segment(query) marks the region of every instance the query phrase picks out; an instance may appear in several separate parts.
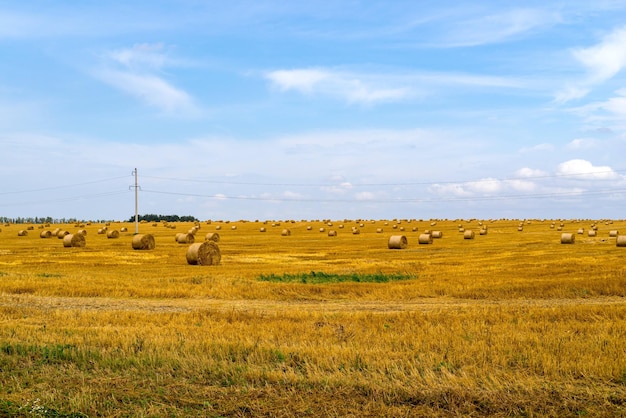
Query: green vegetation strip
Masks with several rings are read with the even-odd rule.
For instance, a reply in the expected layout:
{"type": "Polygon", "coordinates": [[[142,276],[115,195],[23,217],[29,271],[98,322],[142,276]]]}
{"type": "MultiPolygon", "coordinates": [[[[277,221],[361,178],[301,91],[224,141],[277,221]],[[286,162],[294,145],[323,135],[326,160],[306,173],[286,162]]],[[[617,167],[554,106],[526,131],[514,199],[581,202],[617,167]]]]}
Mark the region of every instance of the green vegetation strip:
{"type": "Polygon", "coordinates": [[[366,274],[362,273],[340,274],[311,271],[306,273],[287,274],[287,273],[279,275],[275,274],[266,275],[262,274],[257,279],[261,281],[288,283],[321,284],[350,282],[373,283],[386,283],[391,281],[410,280],[415,278],[415,276],[398,273],[389,274],[381,273],[376,273],[366,274]]]}

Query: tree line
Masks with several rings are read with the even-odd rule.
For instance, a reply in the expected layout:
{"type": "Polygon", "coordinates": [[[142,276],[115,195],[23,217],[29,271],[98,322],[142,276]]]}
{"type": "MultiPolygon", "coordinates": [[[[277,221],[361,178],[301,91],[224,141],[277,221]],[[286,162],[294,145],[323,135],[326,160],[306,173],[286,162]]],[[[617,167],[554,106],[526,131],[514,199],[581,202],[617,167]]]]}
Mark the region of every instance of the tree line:
{"type": "MultiPolygon", "coordinates": [[[[165,221],[168,222],[196,222],[199,220],[193,216],[187,215],[188,216],[170,215],[145,214],[143,215],[138,215],[138,221],[155,222],[165,221]]],[[[135,222],[135,217],[134,215],[130,217],[129,222],[135,222]]]]}

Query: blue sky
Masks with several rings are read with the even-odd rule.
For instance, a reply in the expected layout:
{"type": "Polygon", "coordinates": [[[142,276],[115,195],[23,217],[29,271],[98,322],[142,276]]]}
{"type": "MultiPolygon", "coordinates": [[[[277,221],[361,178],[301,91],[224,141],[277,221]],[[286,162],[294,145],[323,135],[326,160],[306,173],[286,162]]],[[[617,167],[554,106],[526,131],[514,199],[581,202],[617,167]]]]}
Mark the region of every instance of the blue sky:
{"type": "Polygon", "coordinates": [[[139,169],[139,213],[192,215],[202,219],[581,218],[624,218],[626,201],[626,1],[509,2],[329,1],[301,2],[236,0],[232,1],[0,1],[0,216],[17,217],[47,216],[84,219],[126,219],[134,215],[133,168],[139,169]]]}

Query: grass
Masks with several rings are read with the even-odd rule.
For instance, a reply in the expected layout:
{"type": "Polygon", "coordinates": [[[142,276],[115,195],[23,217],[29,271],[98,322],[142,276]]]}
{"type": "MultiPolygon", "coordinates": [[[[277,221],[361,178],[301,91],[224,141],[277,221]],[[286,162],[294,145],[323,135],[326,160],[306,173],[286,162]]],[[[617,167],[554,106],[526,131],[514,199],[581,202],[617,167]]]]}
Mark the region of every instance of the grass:
{"type": "MultiPolygon", "coordinates": [[[[428,221],[345,221],[334,223],[339,236],[330,238],[318,231],[326,222],[289,222],[290,236],[281,236],[283,226],[244,221],[201,223],[200,236],[220,225],[222,265],[207,267],[186,265],[185,246],[174,242],[175,231],[187,231],[193,224],[177,224],[177,230],[142,223],[141,233],[154,233],[158,247],[151,251],[132,251],[130,232],[113,241],[95,233],[99,225],[89,225],[86,248],[64,248],[59,240],[17,236],[18,226],[4,227],[0,235],[0,415],[15,416],[497,416],[626,416],[626,267],[623,262],[625,253],[608,236],[608,229],[626,229],[624,220],[600,226],[597,238],[577,237],[576,244],[563,246],[547,221],[534,220],[518,233],[516,220],[489,221],[489,234],[470,241],[457,232],[459,221],[437,221],[444,237],[427,246],[417,245],[417,234],[431,228],[428,221]],[[388,250],[387,240],[393,224],[407,227],[408,249],[388,250]],[[358,236],[349,232],[352,223],[364,223],[358,236]],[[268,232],[258,233],[262,224],[268,232]]],[[[592,221],[567,221],[565,227],[574,231],[592,221]]],[[[477,220],[463,221],[465,227],[478,229],[477,220]]],[[[71,231],[72,225],[58,226],[71,231]]]]}
{"type": "Polygon", "coordinates": [[[414,279],[414,277],[406,274],[393,274],[373,273],[367,274],[359,273],[345,274],[329,273],[312,271],[310,272],[291,274],[271,274],[267,275],[261,274],[257,280],[269,282],[292,283],[315,284],[325,284],[351,282],[362,283],[387,283],[391,281],[406,280],[414,279]]]}

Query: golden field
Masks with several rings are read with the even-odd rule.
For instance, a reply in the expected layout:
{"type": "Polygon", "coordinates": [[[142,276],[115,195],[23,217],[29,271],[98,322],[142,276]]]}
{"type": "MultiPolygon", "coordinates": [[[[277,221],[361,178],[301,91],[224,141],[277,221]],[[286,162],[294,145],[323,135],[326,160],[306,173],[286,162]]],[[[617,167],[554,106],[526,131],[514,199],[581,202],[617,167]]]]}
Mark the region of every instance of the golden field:
{"type": "Polygon", "coordinates": [[[626,416],[626,248],[617,247],[611,229],[626,233],[626,221],[565,220],[562,232],[576,233],[575,244],[560,244],[561,232],[545,220],[520,220],[482,220],[489,233],[480,236],[479,220],[390,220],[342,221],[200,222],[195,242],[203,241],[208,231],[220,234],[221,263],[216,266],[188,265],[185,256],[188,245],[175,242],[175,233],[191,230],[193,223],[141,223],[138,232],[155,236],[156,248],[146,252],[131,249],[134,227],[133,223],[110,223],[109,230],[129,229],[114,240],[96,232],[104,225],[51,225],[44,229],[87,230],[85,248],[66,248],[58,237],[40,239],[40,225],[18,237],[30,225],[0,225],[0,416],[265,416],[269,417],[312,416],[626,416]],[[311,283],[314,276],[392,278],[387,282],[311,283]],[[418,236],[427,229],[444,233],[430,245],[418,245],[418,236]],[[406,235],[408,247],[393,251],[386,246],[391,235],[406,235]],[[303,278],[290,282],[264,281],[272,276],[303,278]],[[474,239],[465,239],[459,227],[476,232],[474,239]],[[593,224],[598,229],[595,238],[587,235],[593,224]]]}

